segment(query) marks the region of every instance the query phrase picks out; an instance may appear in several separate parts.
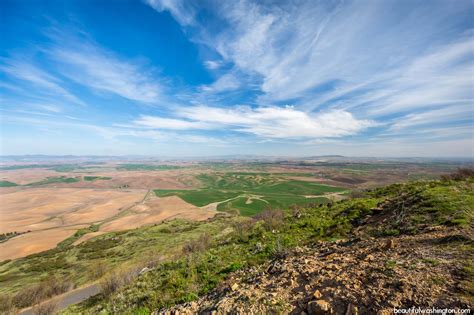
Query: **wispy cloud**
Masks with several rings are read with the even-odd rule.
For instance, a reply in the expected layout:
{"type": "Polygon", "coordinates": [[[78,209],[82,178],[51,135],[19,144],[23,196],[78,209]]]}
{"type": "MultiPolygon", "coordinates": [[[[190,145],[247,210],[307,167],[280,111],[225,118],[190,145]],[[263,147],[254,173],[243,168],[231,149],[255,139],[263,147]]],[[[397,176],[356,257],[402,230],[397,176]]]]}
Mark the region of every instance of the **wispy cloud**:
{"type": "Polygon", "coordinates": [[[183,25],[189,25],[194,23],[194,11],[189,5],[190,2],[186,3],[182,0],[144,0],[144,2],[151,6],[151,7],[159,12],[161,12],[165,10],[169,11],[178,22],[183,25]]]}
{"type": "Polygon", "coordinates": [[[240,82],[233,73],[226,73],[218,78],[216,81],[209,85],[202,86],[201,89],[206,92],[212,92],[217,93],[221,92],[234,90],[240,87],[241,86],[240,82]]]}
{"type": "Polygon", "coordinates": [[[411,113],[400,119],[392,125],[389,130],[392,131],[398,131],[416,127],[424,127],[428,126],[430,128],[443,126],[448,122],[452,123],[455,122],[459,124],[463,122],[471,127],[474,120],[474,108],[471,106],[448,106],[442,108],[436,109],[415,113],[411,113]]]}
{"type": "Polygon", "coordinates": [[[329,111],[311,115],[290,107],[260,107],[255,109],[248,107],[226,108],[228,109],[204,106],[182,108],[175,114],[187,120],[144,116],[134,122],[137,125],[162,129],[217,129],[225,127],[230,130],[252,134],[260,137],[275,138],[312,138],[341,137],[356,134],[370,127],[377,125],[374,121],[356,119],[351,113],[339,110],[329,111]]]}
{"type": "Polygon", "coordinates": [[[66,89],[61,86],[63,82],[57,77],[38,67],[33,64],[21,59],[20,57],[16,58],[3,58],[0,70],[5,73],[11,78],[15,78],[33,85],[35,87],[40,89],[45,93],[51,96],[61,97],[68,101],[78,104],[85,105],[82,101],[66,89]]]}
{"type": "Polygon", "coordinates": [[[202,122],[196,121],[187,121],[178,119],[164,118],[152,116],[142,115],[141,117],[133,122],[136,125],[149,128],[162,129],[180,130],[197,129],[213,129],[207,124],[202,122]]]}
{"type": "Polygon", "coordinates": [[[63,75],[76,82],[94,90],[111,93],[125,98],[130,100],[148,103],[157,103],[162,95],[162,87],[151,71],[146,65],[121,59],[113,53],[93,43],[75,43],[67,42],[66,46],[64,43],[55,45],[49,52],[52,59],[59,64],[58,69],[63,75]]]}
{"type": "MultiPolygon", "coordinates": [[[[235,73],[235,67],[245,74],[261,77],[259,103],[266,106],[281,102],[288,102],[306,111],[330,107],[354,110],[375,117],[396,113],[402,113],[417,108],[473,101],[472,83],[473,59],[472,31],[456,32],[461,20],[467,22],[470,18],[468,12],[473,9],[468,2],[457,2],[448,8],[443,1],[432,1],[428,12],[425,3],[416,1],[408,5],[401,5],[394,1],[372,1],[368,6],[366,2],[322,2],[304,1],[296,3],[270,3],[245,0],[241,0],[210,7],[218,18],[224,20],[226,27],[216,30],[211,28],[209,23],[196,23],[197,35],[192,38],[199,43],[204,43],[219,53],[223,60],[236,66],[229,71],[235,73]]],[[[221,79],[226,83],[229,73],[224,72],[221,79]]],[[[186,15],[185,5],[180,11],[180,15],[186,15]]]]}

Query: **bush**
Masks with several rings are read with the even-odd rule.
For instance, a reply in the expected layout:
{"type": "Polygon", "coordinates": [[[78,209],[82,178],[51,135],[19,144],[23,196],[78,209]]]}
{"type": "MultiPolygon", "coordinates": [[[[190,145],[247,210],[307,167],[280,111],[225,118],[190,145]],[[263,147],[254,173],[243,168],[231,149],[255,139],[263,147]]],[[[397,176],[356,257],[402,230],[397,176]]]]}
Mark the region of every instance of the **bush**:
{"type": "Polygon", "coordinates": [[[183,253],[187,255],[193,253],[198,252],[202,252],[206,250],[210,247],[211,241],[211,237],[206,233],[200,235],[200,237],[196,240],[191,240],[187,242],[183,245],[183,253]]]}
{"type": "Polygon", "coordinates": [[[237,236],[237,239],[242,242],[246,242],[248,241],[252,226],[253,225],[251,221],[245,220],[239,220],[233,222],[233,227],[237,236]]]}
{"type": "Polygon", "coordinates": [[[284,212],[281,210],[265,209],[260,213],[255,216],[255,219],[264,221],[264,227],[269,231],[271,231],[279,227],[283,224],[284,220],[284,212]]]}
{"type": "Polygon", "coordinates": [[[470,168],[458,168],[456,172],[446,175],[441,176],[441,179],[445,181],[453,180],[458,181],[468,179],[474,177],[474,169],[470,168]]]}
{"type": "Polygon", "coordinates": [[[72,288],[72,283],[68,280],[58,280],[55,276],[51,276],[41,281],[38,285],[26,288],[16,294],[13,299],[13,304],[18,307],[21,308],[27,307],[39,303],[48,298],[64,293],[68,291],[72,288]]]}
{"type": "Polygon", "coordinates": [[[15,313],[15,306],[14,306],[12,297],[8,295],[4,294],[0,294],[0,313],[3,314],[10,314],[15,313]]]}
{"type": "Polygon", "coordinates": [[[105,262],[101,261],[100,261],[95,264],[91,265],[89,268],[89,279],[94,280],[98,279],[102,277],[106,274],[108,267],[108,266],[105,262]]]}
{"type": "Polygon", "coordinates": [[[120,288],[130,283],[138,276],[139,272],[138,268],[133,268],[126,270],[113,272],[113,273],[106,276],[99,282],[100,288],[101,286],[101,291],[104,296],[110,296],[120,288]]]}
{"type": "Polygon", "coordinates": [[[57,303],[53,301],[48,302],[42,303],[33,308],[33,314],[38,315],[51,315],[56,313],[57,309],[57,303]]]}

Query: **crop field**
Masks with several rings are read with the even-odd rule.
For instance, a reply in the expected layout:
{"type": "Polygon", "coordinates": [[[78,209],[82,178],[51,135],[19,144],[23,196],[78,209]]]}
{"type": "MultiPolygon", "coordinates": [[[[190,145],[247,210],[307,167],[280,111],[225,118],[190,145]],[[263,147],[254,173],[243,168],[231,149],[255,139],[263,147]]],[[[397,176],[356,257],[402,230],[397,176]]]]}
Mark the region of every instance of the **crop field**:
{"type": "MultiPolygon", "coordinates": [[[[328,202],[328,197],[332,194],[342,193],[348,190],[344,188],[326,185],[308,181],[304,181],[286,178],[287,173],[280,174],[233,172],[226,173],[201,174],[195,177],[202,183],[203,188],[194,190],[155,190],[156,196],[170,196],[174,195],[178,196],[187,202],[196,206],[201,207],[214,204],[218,211],[232,212],[236,211],[240,214],[246,216],[254,215],[266,208],[286,208],[292,205],[302,205],[314,203],[318,204],[328,202]]],[[[303,174],[303,178],[309,175],[303,174]]],[[[293,176],[296,174],[289,174],[293,176]]]]}
{"type": "Polygon", "coordinates": [[[0,187],[11,187],[18,186],[17,184],[9,181],[0,181],[0,187]]]}
{"type": "MultiPolygon", "coordinates": [[[[309,208],[334,210],[320,205],[343,199],[360,189],[412,179],[429,179],[444,173],[452,167],[400,164],[369,165],[362,163],[338,163],[330,166],[326,163],[295,163],[291,161],[276,163],[175,162],[171,164],[155,162],[131,162],[42,164],[6,165],[0,167],[0,292],[14,294],[53,276],[81,285],[88,284],[101,277],[98,273],[102,267],[107,272],[152,260],[173,259],[181,254],[189,243],[205,234],[225,243],[234,225],[255,220],[250,218],[267,209],[279,209],[291,214],[294,205],[302,211],[309,208]]],[[[233,262],[227,261],[220,268],[233,271],[233,262]]],[[[234,253],[229,246],[228,253],[234,253]]],[[[237,253],[234,259],[240,259],[237,253]]]]}
{"type": "Polygon", "coordinates": [[[179,166],[171,165],[160,165],[140,164],[121,164],[117,166],[117,170],[134,171],[143,171],[164,170],[172,170],[181,168],[179,166]]]}

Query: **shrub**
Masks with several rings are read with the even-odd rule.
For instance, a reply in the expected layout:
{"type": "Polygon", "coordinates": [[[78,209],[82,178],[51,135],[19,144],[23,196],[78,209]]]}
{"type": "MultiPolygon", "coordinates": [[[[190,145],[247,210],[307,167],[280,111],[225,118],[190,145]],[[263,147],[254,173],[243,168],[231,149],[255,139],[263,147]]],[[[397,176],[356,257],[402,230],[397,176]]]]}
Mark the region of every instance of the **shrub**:
{"type": "Polygon", "coordinates": [[[70,290],[72,286],[72,282],[67,279],[62,281],[53,276],[47,278],[42,281],[37,285],[23,289],[14,296],[13,300],[13,304],[18,307],[21,308],[27,307],[38,303],[44,300],[53,296],[61,294],[70,290]]]}
{"type": "Polygon", "coordinates": [[[255,216],[255,219],[264,221],[264,227],[269,231],[273,230],[277,228],[283,224],[284,220],[284,212],[281,210],[265,209],[265,210],[255,216]]]}
{"type": "Polygon", "coordinates": [[[100,278],[106,274],[108,267],[108,266],[105,262],[101,261],[100,261],[95,264],[91,265],[89,268],[89,277],[91,280],[95,280],[100,278]]]}
{"type": "Polygon", "coordinates": [[[33,314],[38,315],[51,315],[56,313],[57,309],[57,303],[53,301],[49,301],[49,302],[42,303],[38,305],[33,308],[33,314]]]}
{"type": "Polygon", "coordinates": [[[183,247],[183,253],[187,255],[193,253],[198,252],[202,252],[206,250],[210,247],[211,241],[211,237],[206,233],[202,234],[201,234],[199,238],[195,240],[191,240],[185,243],[183,247]]]}
{"type": "Polygon", "coordinates": [[[251,221],[245,220],[239,220],[233,222],[233,226],[238,240],[242,242],[247,242],[253,225],[251,221]]]}
{"type": "Polygon", "coordinates": [[[0,313],[3,314],[10,314],[15,313],[15,308],[14,306],[12,297],[8,295],[4,294],[0,294],[0,313]]]}
{"type": "Polygon", "coordinates": [[[110,296],[120,288],[130,283],[138,276],[139,272],[139,268],[133,268],[127,270],[117,271],[110,274],[104,277],[99,283],[100,287],[101,287],[101,291],[104,296],[110,296]]]}
{"type": "Polygon", "coordinates": [[[446,175],[441,176],[441,179],[445,181],[453,180],[458,181],[468,179],[474,177],[474,169],[470,168],[458,168],[456,172],[446,175]]]}

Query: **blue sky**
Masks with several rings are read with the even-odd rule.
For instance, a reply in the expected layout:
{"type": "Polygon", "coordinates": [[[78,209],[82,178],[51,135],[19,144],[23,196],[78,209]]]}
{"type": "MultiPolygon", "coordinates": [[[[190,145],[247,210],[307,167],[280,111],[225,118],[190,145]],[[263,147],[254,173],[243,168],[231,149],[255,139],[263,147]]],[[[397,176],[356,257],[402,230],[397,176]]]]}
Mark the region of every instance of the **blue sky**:
{"type": "Polygon", "coordinates": [[[248,154],[291,156],[338,154],[350,156],[473,156],[474,90],[474,5],[472,1],[414,1],[410,0],[320,1],[204,1],[157,0],[135,1],[20,1],[2,0],[0,4],[2,34],[0,44],[1,154],[35,154],[197,156],[248,154]]]}

